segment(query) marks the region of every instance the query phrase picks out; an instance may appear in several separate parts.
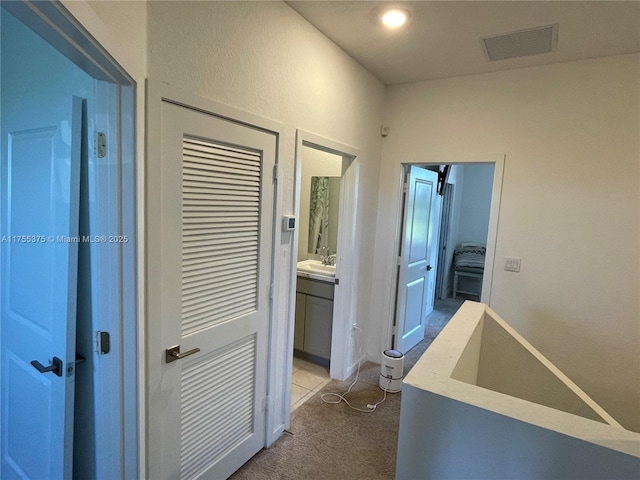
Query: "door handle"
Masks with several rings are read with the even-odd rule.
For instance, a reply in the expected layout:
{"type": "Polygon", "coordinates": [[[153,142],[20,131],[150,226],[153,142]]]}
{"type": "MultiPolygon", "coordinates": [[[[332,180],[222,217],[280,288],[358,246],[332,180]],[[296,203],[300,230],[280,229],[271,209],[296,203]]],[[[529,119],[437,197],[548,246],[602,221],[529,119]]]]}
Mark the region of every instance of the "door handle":
{"type": "Polygon", "coordinates": [[[432,269],[431,265],[427,265],[426,267],[426,271],[431,271],[432,269]]]}
{"type": "Polygon", "coordinates": [[[166,363],[170,363],[196,353],[200,351],[200,348],[195,348],[184,353],[180,353],[180,345],[176,345],[166,349],[165,353],[165,357],[166,363]]]}
{"type": "Polygon", "coordinates": [[[36,360],[29,362],[41,373],[46,373],[51,372],[60,377],[62,376],[63,363],[62,360],[56,357],[53,357],[51,365],[47,366],[46,367],[36,360]]]}

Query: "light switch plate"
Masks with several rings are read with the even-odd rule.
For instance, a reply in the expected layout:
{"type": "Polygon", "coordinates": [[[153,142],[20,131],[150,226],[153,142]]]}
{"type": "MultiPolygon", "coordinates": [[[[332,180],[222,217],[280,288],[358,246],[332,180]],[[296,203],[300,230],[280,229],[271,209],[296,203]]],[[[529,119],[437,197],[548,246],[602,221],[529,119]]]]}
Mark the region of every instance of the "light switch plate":
{"type": "Polygon", "coordinates": [[[520,272],[521,264],[521,258],[515,257],[505,257],[505,263],[504,270],[507,271],[516,272],[520,272]]]}

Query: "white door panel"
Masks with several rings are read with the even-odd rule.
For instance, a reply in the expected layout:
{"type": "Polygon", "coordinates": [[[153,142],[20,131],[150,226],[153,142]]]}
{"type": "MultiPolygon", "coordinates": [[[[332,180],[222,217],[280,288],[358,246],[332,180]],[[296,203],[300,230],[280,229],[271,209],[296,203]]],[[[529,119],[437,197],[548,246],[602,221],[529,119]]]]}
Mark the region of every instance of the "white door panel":
{"type": "Polygon", "coordinates": [[[40,118],[29,118],[33,128],[24,128],[24,119],[3,125],[2,160],[1,270],[2,382],[2,437],[0,475],[3,479],[59,479],[71,477],[73,452],[73,418],[75,371],[75,346],[80,157],[82,112],[82,100],[75,97],[68,99],[65,106],[41,112],[40,118]]]}
{"type": "Polygon", "coordinates": [[[156,319],[159,343],[149,346],[149,400],[150,418],[159,420],[150,425],[149,476],[153,478],[226,478],[264,446],[267,349],[270,308],[269,289],[271,277],[274,190],[271,175],[275,163],[276,139],[274,135],[164,101],[162,107],[160,238],[149,241],[159,243],[161,280],[157,298],[152,291],[149,298],[160,303],[161,318],[156,319]],[[180,353],[189,355],[180,359],[168,358],[165,350],[177,345],[180,353]]]}
{"type": "Polygon", "coordinates": [[[437,228],[438,224],[437,191],[438,174],[413,165],[408,176],[404,210],[404,221],[402,233],[402,248],[397,295],[396,324],[397,331],[395,337],[394,348],[405,353],[424,338],[426,316],[433,310],[435,265],[437,252],[437,228]]]}

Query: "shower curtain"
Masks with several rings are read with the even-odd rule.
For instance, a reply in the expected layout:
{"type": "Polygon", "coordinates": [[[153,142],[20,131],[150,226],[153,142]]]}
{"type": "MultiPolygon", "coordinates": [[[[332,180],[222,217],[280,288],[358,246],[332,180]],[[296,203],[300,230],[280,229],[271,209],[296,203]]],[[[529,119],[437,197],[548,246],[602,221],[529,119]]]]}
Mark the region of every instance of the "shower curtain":
{"type": "Polygon", "coordinates": [[[327,248],[328,255],[329,237],[329,177],[312,177],[311,182],[310,214],[309,233],[309,252],[316,254],[323,254],[323,247],[327,248]]]}

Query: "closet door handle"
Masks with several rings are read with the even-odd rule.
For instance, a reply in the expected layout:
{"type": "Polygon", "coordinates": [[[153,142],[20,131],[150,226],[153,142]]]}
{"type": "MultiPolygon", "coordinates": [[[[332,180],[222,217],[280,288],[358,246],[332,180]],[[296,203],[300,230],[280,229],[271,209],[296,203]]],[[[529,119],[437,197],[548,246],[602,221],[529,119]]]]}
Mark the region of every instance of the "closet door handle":
{"type": "Polygon", "coordinates": [[[166,349],[165,353],[165,357],[166,363],[170,363],[196,353],[200,351],[200,348],[195,348],[186,352],[182,353],[180,351],[180,345],[176,345],[166,349]]]}
{"type": "Polygon", "coordinates": [[[36,360],[30,361],[31,365],[35,367],[40,373],[46,373],[50,372],[60,377],[62,376],[62,370],[63,364],[62,360],[56,357],[53,357],[51,365],[47,366],[46,367],[36,360]]]}

